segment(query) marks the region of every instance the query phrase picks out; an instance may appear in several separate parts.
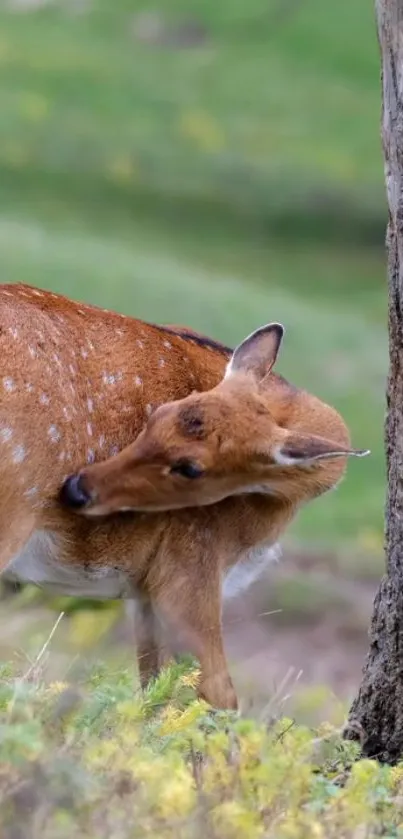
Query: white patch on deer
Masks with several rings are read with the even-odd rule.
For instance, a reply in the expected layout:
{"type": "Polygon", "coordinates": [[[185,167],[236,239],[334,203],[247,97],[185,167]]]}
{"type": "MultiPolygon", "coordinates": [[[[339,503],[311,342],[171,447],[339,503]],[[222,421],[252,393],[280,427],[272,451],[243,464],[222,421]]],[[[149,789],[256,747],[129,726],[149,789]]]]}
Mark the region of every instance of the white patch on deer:
{"type": "Polygon", "coordinates": [[[165,360],[162,358],[160,358],[158,364],[159,367],[161,368],[165,366],[165,360]]]}
{"type": "Polygon", "coordinates": [[[93,410],[93,400],[90,398],[87,399],[87,404],[88,410],[91,414],[93,410]]]}
{"type": "Polygon", "coordinates": [[[76,370],[73,364],[70,364],[69,367],[70,372],[74,377],[76,374],[76,370]]]}
{"type": "Polygon", "coordinates": [[[42,297],[43,295],[43,293],[41,291],[34,289],[32,290],[32,294],[38,297],[42,297]]]}
{"type": "Polygon", "coordinates": [[[95,454],[93,449],[89,449],[87,453],[87,462],[91,464],[92,463],[95,461],[95,454]]]}
{"type": "Polygon", "coordinates": [[[136,386],[140,387],[142,385],[142,381],[141,377],[137,376],[136,375],[134,379],[136,386]]]}
{"type": "Polygon", "coordinates": [[[136,342],[139,348],[142,350],[144,349],[144,344],[141,340],[137,339],[136,342]]]}
{"type": "Polygon", "coordinates": [[[37,352],[35,348],[29,344],[28,349],[30,355],[33,359],[37,357],[37,352]]]}
{"type": "Polygon", "coordinates": [[[146,413],[148,417],[151,416],[152,412],[153,412],[153,408],[151,404],[147,404],[146,407],[146,413]]]}
{"type": "Polygon", "coordinates": [[[35,496],[38,492],[38,487],[34,486],[30,488],[26,490],[25,489],[24,496],[28,498],[35,496]]]}
{"type": "Polygon", "coordinates": [[[18,330],[15,328],[11,326],[9,330],[13,338],[16,339],[18,336],[18,330]]]}
{"type": "Polygon", "coordinates": [[[111,446],[109,450],[109,453],[111,457],[116,456],[119,452],[119,447],[116,445],[112,446],[111,446]]]}
{"type": "Polygon", "coordinates": [[[99,447],[102,449],[105,443],[105,436],[103,435],[102,434],[99,438],[99,447]]]}
{"type": "Polygon", "coordinates": [[[111,374],[104,373],[103,376],[103,382],[106,384],[115,384],[116,380],[116,379],[115,375],[111,374]]]}
{"type": "Polygon", "coordinates": [[[88,435],[92,437],[93,431],[91,423],[87,423],[87,427],[86,425],[88,435]]]}
{"type": "Polygon", "coordinates": [[[13,450],[13,462],[16,464],[22,463],[25,458],[26,454],[24,446],[20,445],[17,445],[13,450]]]}
{"type": "Polygon", "coordinates": [[[6,442],[10,441],[13,435],[13,430],[9,427],[5,427],[0,430],[0,435],[2,442],[6,442]]]}
{"type": "Polygon", "coordinates": [[[11,559],[4,571],[5,577],[27,583],[31,583],[66,596],[73,596],[92,599],[121,599],[134,596],[127,576],[111,567],[96,567],[92,569],[85,568],[81,565],[63,562],[61,543],[57,535],[49,531],[37,530],[26,543],[21,551],[11,559]]]}
{"type": "Polygon", "coordinates": [[[48,430],[48,434],[52,442],[55,443],[59,441],[61,437],[60,433],[58,429],[55,425],[51,425],[48,430]]]}
{"type": "Polygon", "coordinates": [[[171,348],[172,350],[172,345],[169,341],[165,340],[164,341],[163,343],[166,348],[170,350],[171,348]]]}
{"type": "Polygon", "coordinates": [[[34,387],[32,383],[27,383],[26,386],[26,390],[31,393],[34,389],[34,387]]]}
{"type": "Polygon", "coordinates": [[[83,359],[86,359],[88,356],[88,351],[83,348],[81,348],[81,355],[83,359]]]}
{"type": "Polygon", "coordinates": [[[253,548],[246,553],[242,559],[226,571],[223,582],[222,594],[225,600],[235,597],[240,593],[245,590],[260,577],[268,565],[273,562],[278,561],[281,550],[278,544],[264,543],[253,548]]]}
{"type": "Polygon", "coordinates": [[[11,392],[15,390],[15,384],[12,378],[8,377],[4,377],[3,380],[3,384],[4,388],[7,392],[11,392]]]}
{"type": "Polygon", "coordinates": [[[40,396],[39,400],[41,404],[46,405],[48,405],[50,401],[50,399],[48,395],[44,393],[43,392],[40,396]]]}

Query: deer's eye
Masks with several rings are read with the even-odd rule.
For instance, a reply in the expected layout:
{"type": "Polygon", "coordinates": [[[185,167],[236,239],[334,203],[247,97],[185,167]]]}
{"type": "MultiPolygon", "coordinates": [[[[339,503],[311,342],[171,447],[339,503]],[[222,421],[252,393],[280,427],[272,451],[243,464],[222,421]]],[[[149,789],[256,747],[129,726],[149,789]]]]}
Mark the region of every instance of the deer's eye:
{"type": "Polygon", "coordinates": [[[174,464],[173,465],[170,470],[171,474],[175,474],[185,478],[191,480],[199,478],[204,475],[204,470],[197,464],[191,461],[183,459],[174,464]]]}

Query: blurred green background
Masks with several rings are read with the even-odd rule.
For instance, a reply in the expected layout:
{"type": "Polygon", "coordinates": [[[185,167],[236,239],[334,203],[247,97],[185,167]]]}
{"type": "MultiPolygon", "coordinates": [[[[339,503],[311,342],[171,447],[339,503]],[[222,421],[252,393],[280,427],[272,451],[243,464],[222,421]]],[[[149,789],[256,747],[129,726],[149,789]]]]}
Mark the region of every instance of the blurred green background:
{"type": "MultiPolygon", "coordinates": [[[[153,3],[129,0],[8,0],[0,5],[0,257],[3,281],[24,281],[154,321],[185,323],[233,345],[253,329],[272,319],[283,321],[288,331],[278,371],[337,406],[350,425],[354,446],[371,448],[372,457],[351,463],[343,486],[303,511],[285,540],[294,556],[322,556],[324,566],[341,571],[346,578],[377,579],[382,570],[384,482],[383,418],[387,363],[385,229],[387,219],[379,126],[380,110],[379,60],[372,4],[364,0],[171,0],[153,3]]],[[[295,575],[285,585],[284,603],[289,612],[312,603],[295,575]]],[[[318,596],[323,609],[329,606],[321,588],[318,596]]]]}

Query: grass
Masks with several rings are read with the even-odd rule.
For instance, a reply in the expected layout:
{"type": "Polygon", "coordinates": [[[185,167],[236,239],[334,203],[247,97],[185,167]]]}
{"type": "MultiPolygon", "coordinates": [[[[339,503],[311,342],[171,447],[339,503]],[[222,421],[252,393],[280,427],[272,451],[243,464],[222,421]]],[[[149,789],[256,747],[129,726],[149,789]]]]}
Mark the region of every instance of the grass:
{"type": "Polygon", "coordinates": [[[312,839],[395,837],[403,836],[402,767],[380,767],[375,761],[359,760],[359,746],[341,739],[339,724],[327,723],[315,730],[284,715],[274,701],[258,718],[246,720],[232,713],[214,712],[194,697],[199,673],[191,665],[177,664],[165,671],[142,697],[127,671],[100,664],[82,673],[78,680],[49,681],[42,661],[19,672],[13,665],[3,664],[0,694],[0,828],[4,838],[30,835],[34,839],[63,839],[73,835],[114,839],[131,839],[145,835],[221,839],[312,839]]]}

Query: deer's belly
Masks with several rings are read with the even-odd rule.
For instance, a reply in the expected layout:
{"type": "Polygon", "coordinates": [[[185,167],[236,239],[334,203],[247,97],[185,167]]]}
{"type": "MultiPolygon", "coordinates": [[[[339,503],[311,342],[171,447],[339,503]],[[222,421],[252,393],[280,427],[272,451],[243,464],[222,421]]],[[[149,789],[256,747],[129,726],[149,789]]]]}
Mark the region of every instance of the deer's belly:
{"type": "Polygon", "coordinates": [[[280,555],[280,546],[277,544],[263,544],[251,550],[240,560],[230,568],[226,572],[223,583],[223,598],[226,600],[235,597],[246,589],[262,575],[268,564],[272,562],[277,561],[280,555]]]}
{"type": "Polygon", "coordinates": [[[25,583],[31,583],[64,595],[95,599],[119,599],[132,596],[127,578],[120,572],[108,567],[88,570],[76,565],[69,565],[58,560],[58,546],[57,537],[46,531],[37,530],[30,538],[20,553],[13,557],[4,571],[4,576],[25,583]]]}

